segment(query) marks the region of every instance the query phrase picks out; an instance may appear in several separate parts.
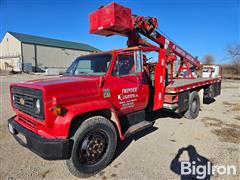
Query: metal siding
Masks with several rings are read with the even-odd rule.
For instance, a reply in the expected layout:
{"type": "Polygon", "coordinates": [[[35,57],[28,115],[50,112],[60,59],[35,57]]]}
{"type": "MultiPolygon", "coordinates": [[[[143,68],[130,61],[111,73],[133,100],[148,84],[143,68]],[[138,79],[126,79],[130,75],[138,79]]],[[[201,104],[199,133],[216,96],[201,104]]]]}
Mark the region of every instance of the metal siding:
{"type": "Polygon", "coordinates": [[[77,57],[84,54],[88,54],[90,52],[75,50],[67,49],[54,47],[44,46],[37,45],[37,59],[38,67],[45,68],[43,67],[54,68],[67,68],[76,58],[77,57]]]}
{"type": "Polygon", "coordinates": [[[23,43],[22,45],[23,51],[23,59],[24,63],[31,63],[33,67],[34,65],[35,67],[35,56],[34,45],[32,44],[27,44],[23,43]]]}

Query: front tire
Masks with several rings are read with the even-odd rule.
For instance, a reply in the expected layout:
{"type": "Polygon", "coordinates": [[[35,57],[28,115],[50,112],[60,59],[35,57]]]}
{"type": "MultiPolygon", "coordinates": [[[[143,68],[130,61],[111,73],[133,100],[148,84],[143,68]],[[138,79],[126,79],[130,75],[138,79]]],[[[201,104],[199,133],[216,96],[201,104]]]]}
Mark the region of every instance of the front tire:
{"type": "Polygon", "coordinates": [[[197,118],[199,113],[200,107],[200,99],[198,93],[199,92],[194,91],[190,93],[189,98],[189,106],[188,111],[185,111],[187,112],[183,115],[188,119],[193,119],[197,118]]]}
{"type": "Polygon", "coordinates": [[[70,159],[66,161],[66,165],[69,170],[74,176],[84,178],[89,177],[94,175],[103,169],[108,165],[112,158],[115,152],[117,143],[117,136],[115,128],[111,122],[107,119],[101,116],[96,116],[88,119],[83,122],[77,130],[71,139],[74,141],[71,157],[70,159]]]}

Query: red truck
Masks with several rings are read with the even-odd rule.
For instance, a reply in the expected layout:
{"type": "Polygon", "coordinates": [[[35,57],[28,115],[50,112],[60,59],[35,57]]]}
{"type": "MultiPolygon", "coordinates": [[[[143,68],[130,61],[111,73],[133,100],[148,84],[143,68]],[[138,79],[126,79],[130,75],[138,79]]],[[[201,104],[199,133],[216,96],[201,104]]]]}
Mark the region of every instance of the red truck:
{"type": "Polygon", "coordinates": [[[128,47],[124,49],[98,52],[78,57],[71,65],[63,76],[55,78],[43,79],[11,84],[10,89],[12,106],[17,115],[8,120],[8,129],[18,142],[43,158],[49,160],[58,160],[67,159],[66,164],[70,172],[77,177],[87,177],[95,174],[107,166],[110,162],[115,152],[118,140],[123,140],[130,135],[147,127],[152,126],[153,122],[145,120],[150,112],[164,108],[183,115],[189,119],[197,118],[203,98],[212,98],[220,94],[221,86],[221,76],[203,78],[195,73],[202,68],[201,63],[184,50],[157,32],[157,19],[151,17],[133,16],[131,10],[116,3],[112,3],[97,10],[90,15],[90,32],[97,34],[108,36],[116,34],[126,36],[128,40],[128,47]],[[158,54],[154,62],[149,60],[149,55],[152,51],[158,54]],[[174,72],[174,64],[176,60],[180,62],[178,70],[174,72]],[[144,36],[158,45],[151,44],[140,37],[144,36]]]}

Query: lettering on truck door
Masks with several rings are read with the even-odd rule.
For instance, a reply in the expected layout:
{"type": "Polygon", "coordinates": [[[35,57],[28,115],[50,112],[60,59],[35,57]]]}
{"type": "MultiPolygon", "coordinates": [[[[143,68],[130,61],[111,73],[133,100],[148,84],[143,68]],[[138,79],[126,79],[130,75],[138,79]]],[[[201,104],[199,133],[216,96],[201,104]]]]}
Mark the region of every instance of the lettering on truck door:
{"type": "Polygon", "coordinates": [[[113,71],[112,71],[110,80],[106,84],[110,85],[111,97],[112,102],[121,114],[123,114],[135,111],[144,109],[146,107],[148,100],[148,93],[149,89],[147,83],[142,82],[141,79],[142,75],[136,75],[134,65],[134,60],[133,56],[121,54],[122,55],[118,55],[117,59],[114,65],[113,71]]]}

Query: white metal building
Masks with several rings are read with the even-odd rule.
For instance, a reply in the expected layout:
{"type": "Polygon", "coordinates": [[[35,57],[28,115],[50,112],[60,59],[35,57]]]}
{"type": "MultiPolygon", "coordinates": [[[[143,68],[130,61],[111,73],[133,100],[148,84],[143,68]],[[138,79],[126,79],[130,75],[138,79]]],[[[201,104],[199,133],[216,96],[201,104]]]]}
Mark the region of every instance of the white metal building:
{"type": "Polygon", "coordinates": [[[0,44],[0,69],[12,69],[15,71],[30,70],[26,68],[29,67],[32,71],[39,72],[44,71],[49,68],[63,69],[63,70],[67,68],[75,58],[79,56],[84,54],[88,54],[89,52],[98,51],[98,49],[86,44],[79,43],[68,41],[61,40],[42,37],[24,34],[13,32],[7,32],[3,38],[0,44]]]}

